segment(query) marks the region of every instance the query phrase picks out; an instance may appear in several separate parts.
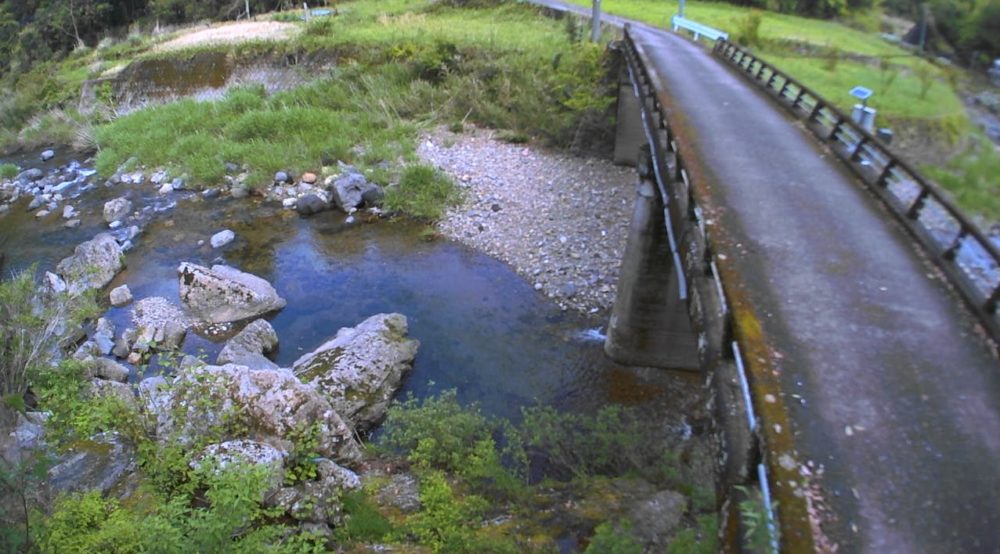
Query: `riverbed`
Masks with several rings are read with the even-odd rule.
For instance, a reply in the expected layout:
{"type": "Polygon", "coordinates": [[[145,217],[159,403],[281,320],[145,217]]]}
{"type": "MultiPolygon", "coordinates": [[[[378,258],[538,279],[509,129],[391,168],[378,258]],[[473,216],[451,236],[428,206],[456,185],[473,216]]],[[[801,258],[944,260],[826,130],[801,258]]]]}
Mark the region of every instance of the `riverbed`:
{"type": "MultiPolygon", "coordinates": [[[[126,267],[108,287],[128,284],[136,300],[157,295],[179,304],[177,273],[178,263],[227,264],[267,279],[289,303],[284,309],[268,317],[281,341],[273,360],[285,367],[329,338],[341,327],[352,326],[378,312],[400,312],[408,317],[411,336],[421,341],[420,351],[402,392],[421,397],[454,387],[463,403],[477,402],[488,415],[517,418],[521,407],[538,404],[589,412],[609,403],[647,406],[678,428],[690,426],[684,415],[700,395],[700,379],[672,373],[617,365],[603,355],[603,332],[607,311],[584,315],[559,305],[502,262],[467,246],[428,234],[424,224],[403,219],[351,218],[339,211],[328,211],[308,218],[258,198],[207,198],[196,190],[159,194],[153,183],[108,185],[89,175],[63,191],[79,214],[80,227],[67,228],[59,210],[39,220],[21,204],[0,218],[5,273],[37,264],[39,273],[51,269],[77,245],[108,229],[100,214],[104,201],[126,195],[142,215],[143,226],[126,255],[126,267]],[[212,248],[208,238],[225,228],[235,232],[237,240],[219,249],[212,248]]],[[[223,343],[219,338],[189,333],[182,350],[213,362],[223,343]]],[[[58,158],[42,166],[48,171],[71,166],[79,174],[88,174],[89,161],[58,158]]],[[[108,308],[105,316],[114,322],[119,334],[130,324],[130,307],[108,308]]],[[[132,381],[162,370],[155,361],[149,366],[133,368],[132,381]]],[[[25,166],[31,156],[16,161],[25,166]]]]}

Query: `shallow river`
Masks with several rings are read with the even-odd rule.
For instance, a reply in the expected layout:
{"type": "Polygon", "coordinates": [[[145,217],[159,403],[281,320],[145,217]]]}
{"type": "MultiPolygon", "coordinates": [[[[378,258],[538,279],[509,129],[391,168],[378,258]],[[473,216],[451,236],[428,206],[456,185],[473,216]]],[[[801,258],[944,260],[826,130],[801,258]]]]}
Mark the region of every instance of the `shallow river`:
{"type": "MultiPolygon", "coordinates": [[[[686,397],[685,389],[698,386],[694,380],[669,378],[661,372],[620,367],[603,357],[600,331],[607,316],[589,318],[562,311],[502,263],[452,242],[420,239],[421,224],[406,221],[346,222],[346,214],[332,210],[309,218],[254,199],[205,199],[195,192],[176,192],[162,197],[148,181],[142,185],[122,184],[109,188],[100,183],[69,202],[81,212],[81,227],[64,229],[61,209],[39,221],[21,205],[0,218],[0,251],[6,255],[5,272],[38,262],[40,271],[49,270],[77,244],[106,229],[100,214],[104,201],[124,194],[140,209],[146,208],[144,228],[126,258],[127,267],[110,285],[128,284],[136,299],[159,295],[179,304],[176,268],[182,260],[201,264],[224,263],[265,278],[289,303],[283,310],[268,317],[281,341],[275,360],[285,367],[335,334],[339,327],[352,326],[375,313],[396,311],[408,316],[411,336],[421,341],[418,357],[403,390],[419,395],[456,387],[462,402],[478,402],[488,414],[516,418],[521,406],[541,403],[586,412],[609,402],[635,404],[654,399],[686,397]],[[207,239],[225,228],[234,230],[238,239],[221,249],[212,249],[207,239]]],[[[211,362],[222,345],[190,332],[183,347],[187,353],[204,353],[211,362]]],[[[109,309],[106,315],[114,321],[120,334],[129,323],[130,307],[109,309]]],[[[65,195],[73,196],[94,177],[66,188],[65,195]]],[[[134,378],[153,370],[138,369],[134,378]]]]}

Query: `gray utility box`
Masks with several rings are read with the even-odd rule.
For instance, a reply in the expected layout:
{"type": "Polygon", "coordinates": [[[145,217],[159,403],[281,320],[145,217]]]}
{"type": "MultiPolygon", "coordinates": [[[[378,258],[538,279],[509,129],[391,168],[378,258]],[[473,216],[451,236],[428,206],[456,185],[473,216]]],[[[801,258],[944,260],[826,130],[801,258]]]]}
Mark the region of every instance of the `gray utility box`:
{"type": "Polygon", "coordinates": [[[868,107],[862,104],[855,104],[852,111],[852,118],[857,124],[870,133],[874,133],[875,127],[875,119],[877,111],[874,108],[868,107]]]}

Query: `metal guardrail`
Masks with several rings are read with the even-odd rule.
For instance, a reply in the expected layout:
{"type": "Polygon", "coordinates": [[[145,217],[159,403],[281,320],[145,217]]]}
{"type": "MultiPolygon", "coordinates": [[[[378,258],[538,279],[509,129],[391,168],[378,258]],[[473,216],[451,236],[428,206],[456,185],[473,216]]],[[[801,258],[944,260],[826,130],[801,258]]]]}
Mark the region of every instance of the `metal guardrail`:
{"type": "Polygon", "coordinates": [[[728,33],[700,23],[696,21],[677,15],[671,17],[671,23],[674,33],[681,29],[685,29],[693,33],[696,41],[702,36],[712,41],[716,41],[720,39],[728,40],[728,33]]]}
{"type": "MultiPolygon", "coordinates": [[[[654,178],[664,204],[665,226],[681,287],[681,298],[688,301],[688,310],[699,333],[702,353],[707,350],[715,350],[736,367],[746,412],[748,429],[759,459],[766,460],[766,454],[758,437],[761,423],[756,415],[739,343],[734,337],[735,322],[716,263],[709,232],[673,132],[658,99],[649,73],[630,35],[630,25],[625,25],[623,53],[634,94],[638,98],[644,131],[651,154],[654,178]],[[691,296],[695,289],[701,291],[699,306],[693,306],[691,296]]],[[[755,472],[759,482],[770,534],[770,552],[779,552],[777,509],[771,499],[771,485],[766,463],[756,463],[755,472]]]]}
{"type": "Polygon", "coordinates": [[[953,202],[939,186],[929,181],[880,141],[818,94],[765,61],[725,39],[721,39],[715,43],[714,53],[741,71],[804,122],[822,140],[831,144],[833,150],[881,200],[927,251],[957,289],[996,343],[1000,343],[1000,250],[953,202]],[[963,248],[975,250],[980,256],[992,260],[993,268],[984,274],[977,274],[977,270],[961,260],[963,248]],[[925,220],[936,217],[938,223],[933,230],[925,220]]]}

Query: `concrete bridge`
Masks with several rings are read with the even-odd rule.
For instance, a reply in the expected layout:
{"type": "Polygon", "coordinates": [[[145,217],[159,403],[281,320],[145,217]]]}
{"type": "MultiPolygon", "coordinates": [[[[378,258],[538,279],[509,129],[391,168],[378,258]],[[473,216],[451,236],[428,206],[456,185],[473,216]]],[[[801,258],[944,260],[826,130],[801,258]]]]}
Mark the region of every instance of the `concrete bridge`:
{"type": "MultiPolygon", "coordinates": [[[[619,92],[616,160],[637,164],[641,181],[606,351],[625,363],[706,371],[715,390],[726,460],[720,469],[723,498],[731,497],[729,485],[755,482],[776,501],[781,552],[1000,552],[1000,368],[996,351],[998,274],[972,276],[960,261],[966,248],[985,248],[982,235],[958,213],[954,239],[939,247],[921,220],[926,209],[954,215],[951,203],[874,138],[859,130],[807,88],[729,44],[710,49],[667,31],[610,17],[610,23],[625,27],[619,92]]],[[[587,12],[552,1],[542,1],[553,9],[587,12]]],[[[729,517],[730,533],[737,533],[736,517],[729,517]]]]}

